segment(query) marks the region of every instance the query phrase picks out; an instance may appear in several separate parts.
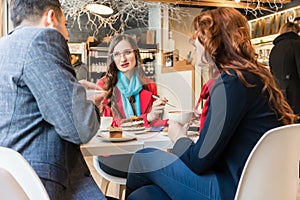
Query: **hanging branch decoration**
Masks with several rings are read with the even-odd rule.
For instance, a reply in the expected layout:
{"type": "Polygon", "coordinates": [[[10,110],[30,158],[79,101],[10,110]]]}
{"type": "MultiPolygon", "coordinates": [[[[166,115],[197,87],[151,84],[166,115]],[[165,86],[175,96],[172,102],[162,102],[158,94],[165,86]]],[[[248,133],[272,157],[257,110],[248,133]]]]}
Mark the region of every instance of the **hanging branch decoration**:
{"type": "MultiPolygon", "coordinates": [[[[148,12],[148,8],[159,5],[157,3],[140,1],[138,0],[101,0],[96,1],[90,0],[61,0],[61,4],[64,11],[67,19],[73,19],[73,26],[76,22],[80,30],[82,30],[83,25],[80,20],[83,15],[86,15],[89,21],[85,24],[86,28],[90,28],[94,31],[94,35],[97,35],[102,27],[109,27],[110,31],[106,36],[111,36],[117,33],[124,32],[125,28],[130,29],[129,21],[135,21],[145,26],[149,25],[147,19],[148,12]],[[115,11],[113,14],[108,16],[104,16],[91,13],[86,9],[86,5],[90,3],[97,3],[109,6],[111,8],[115,11]],[[114,26],[118,21],[121,23],[120,26],[114,26]]],[[[179,7],[174,5],[161,3],[160,5],[162,9],[164,8],[168,8],[170,15],[170,20],[175,20],[180,22],[182,17],[189,14],[179,7]]]]}
{"type": "Polygon", "coordinates": [[[289,22],[293,22],[295,19],[297,15],[296,12],[296,10],[291,10],[285,13],[285,22],[284,20],[285,23],[289,21],[289,22]]]}
{"type": "MultiPolygon", "coordinates": [[[[192,2],[191,0],[177,1],[176,5],[169,3],[158,3],[157,0],[150,1],[134,0],[60,0],[67,19],[73,19],[71,26],[73,26],[76,22],[81,32],[83,27],[93,30],[93,36],[99,34],[101,28],[107,28],[108,32],[105,36],[112,36],[118,33],[124,32],[125,28],[127,30],[131,29],[129,22],[136,22],[139,27],[148,27],[148,9],[151,7],[155,7],[159,5],[161,9],[167,9],[169,12],[169,20],[172,21],[186,25],[186,23],[181,23],[185,17],[190,16],[190,14],[183,8],[177,5],[185,5],[192,2]],[[97,3],[106,5],[113,9],[114,13],[108,16],[94,14],[86,9],[86,5],[90,3],[97,3]],[[83,24],[81,20],[82,15],[87,17],[87,23],[83,24]]],[[[275,12],[282,8],[283,8],[285,0],[245,0],[240,2],[245,3],[245,15],[251,14],[255,17],[262,15],[264,11],[275,12]]],[[[171,2],[168,0],[160,0],[163,2],[171,2]]],[[[232,3],[236,3],[231,1],[232,3]]]]}
{"type": "Polygon", "coordinates": [[[245,10],[246,15],[249,13],[253,15],[255,17],[257,17],[264,14],[263,11],[273,12],[277,12],[278,10],[283,8],[285,0],[267,0],[263,1],[259,0],[247,0],[246,3],[247,7],[245,10]],[[264,5],[268,5],[269,6],[264,6],[264,5]],[[267,8],[269,9],[266,9],[267,8]]]}

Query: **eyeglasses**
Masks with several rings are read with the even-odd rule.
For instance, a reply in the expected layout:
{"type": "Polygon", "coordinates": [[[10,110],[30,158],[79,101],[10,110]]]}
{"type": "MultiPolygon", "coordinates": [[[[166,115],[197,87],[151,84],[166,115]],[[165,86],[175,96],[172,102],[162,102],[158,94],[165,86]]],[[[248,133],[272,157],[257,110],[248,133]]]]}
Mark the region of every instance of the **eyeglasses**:
{"type": "Polygon", "coordinates": [[[121,59],[121,55],[128,57],[129,56],[134,52],[134,49],[126,49],[120,52],[114,52],[110,54],[113,60],[119,60],[121,59]]]}

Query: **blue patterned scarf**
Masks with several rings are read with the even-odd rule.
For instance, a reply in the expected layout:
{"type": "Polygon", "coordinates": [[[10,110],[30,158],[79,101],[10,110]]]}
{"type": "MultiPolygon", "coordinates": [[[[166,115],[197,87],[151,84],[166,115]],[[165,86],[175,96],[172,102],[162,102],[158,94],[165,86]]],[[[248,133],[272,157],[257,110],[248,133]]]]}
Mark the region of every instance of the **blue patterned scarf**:
{"type": "Polygon", "coordinates": [[[138,78],[135,70],[134,72],[130,80],[130,82],[127,78],[122,72],[118,71],[118,81],[116,87],[120,90],[122,99],[122,103],[126,117],[127,118],[131,117],[129,116],[135,116],[134,111],[129,101],[129,97],[134,96],[135,100],[136,110],[136,114],[137,116],[141,115],[140,102],[139,92],[141,91],[142,87],[142,85],[138,79],[138,78]]]}

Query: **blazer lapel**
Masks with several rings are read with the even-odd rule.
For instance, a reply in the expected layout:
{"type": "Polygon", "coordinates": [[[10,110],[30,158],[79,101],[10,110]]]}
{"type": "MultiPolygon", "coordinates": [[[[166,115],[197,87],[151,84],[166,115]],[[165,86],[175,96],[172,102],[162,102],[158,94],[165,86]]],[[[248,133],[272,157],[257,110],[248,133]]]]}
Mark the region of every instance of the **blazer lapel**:
{"type": "Polygon", "coordinates": [[[126,118],[126,117],[123,106],[122,101],[122,99],[120,91],[117,89],[116,92],[116,100],[117,108],[120,108],[119,112],[120,112],[122,118],[126,118]]]}
{"type": "Polygon", "coordinates": [[[140,102],[141,110],[141,114],[145,114],[152,100],[152,92],[142,89],[140,93],[140,102]]]}

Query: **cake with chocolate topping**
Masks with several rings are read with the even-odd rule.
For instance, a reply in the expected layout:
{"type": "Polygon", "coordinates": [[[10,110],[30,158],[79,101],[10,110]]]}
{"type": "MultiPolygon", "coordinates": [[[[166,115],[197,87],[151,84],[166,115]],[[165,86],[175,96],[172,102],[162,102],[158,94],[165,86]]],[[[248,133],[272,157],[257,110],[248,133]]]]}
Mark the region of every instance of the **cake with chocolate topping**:
{"type": "Polygon", "coordinates": [[[143,130],[145,129],[144,120],[142,117],[133,116],[127,119],[122,120],[121,125],[121,126],[124,131],[132,131],[143,130]]]}

